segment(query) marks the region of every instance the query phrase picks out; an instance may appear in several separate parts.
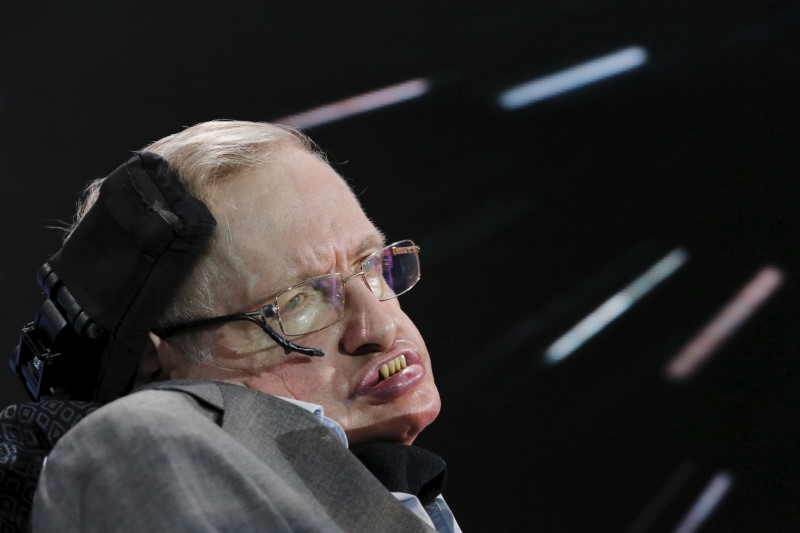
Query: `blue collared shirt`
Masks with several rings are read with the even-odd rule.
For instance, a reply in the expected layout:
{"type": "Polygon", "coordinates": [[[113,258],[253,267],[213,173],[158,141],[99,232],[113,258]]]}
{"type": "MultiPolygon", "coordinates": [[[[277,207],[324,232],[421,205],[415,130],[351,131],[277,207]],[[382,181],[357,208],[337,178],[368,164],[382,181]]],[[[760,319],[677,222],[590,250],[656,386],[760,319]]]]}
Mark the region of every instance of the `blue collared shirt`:
{"type": "MultiPolygon", "coordinates": [[[[452,512],[441,494],[436,497],[434,501],[427,506],[423,506],[419,499],[414,495],[401,492],[391,492],[395,497],[417,516],[440,533],[462,533],[460,528],[452,512]]],[[[325,416],[323,407],[319,405],[285,397],[278,397],[304,409],[311,413],[341,441],[345,447],[349,447],[347,438],[343,428],[339,423],[325,416]]]]}

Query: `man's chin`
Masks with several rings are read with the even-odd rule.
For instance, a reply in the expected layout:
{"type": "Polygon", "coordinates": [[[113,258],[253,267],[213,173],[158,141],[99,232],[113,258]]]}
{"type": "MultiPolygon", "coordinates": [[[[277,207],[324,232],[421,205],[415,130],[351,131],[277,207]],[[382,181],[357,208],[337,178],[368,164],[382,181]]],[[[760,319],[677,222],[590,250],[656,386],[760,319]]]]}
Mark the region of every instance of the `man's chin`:
{"type": "Polygon", "coordinates": [[[354,445],[372,442],[385,442],[410,445],[425,428],[437,418],[439,411],[438,404],[435,409],[430,409],[425,411],[405,414],[383,420],[364,426],[345,430],[349,444],[354,445]]]}

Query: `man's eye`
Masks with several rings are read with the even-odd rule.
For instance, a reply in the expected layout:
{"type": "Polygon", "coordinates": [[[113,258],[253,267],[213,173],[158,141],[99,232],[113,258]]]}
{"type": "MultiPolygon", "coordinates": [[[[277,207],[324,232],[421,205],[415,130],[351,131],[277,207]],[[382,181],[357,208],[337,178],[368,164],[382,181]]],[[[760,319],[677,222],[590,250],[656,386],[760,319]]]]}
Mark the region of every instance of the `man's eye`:
{"type": "Polygon", "coordinates": [[[376,256],[372,256],[365,260],[362,264],[362,270],[366,273],[381,269],[383,260],[383,255],[378,255],[376,256]]]}
{"type": "Polygon", "coordinates": [[[290,312],[295,311],[299,309],[307,302],[308,296],[306,293],[300,292],[291,297],[286,303],[282,306],[285,311],[290,312]]]}

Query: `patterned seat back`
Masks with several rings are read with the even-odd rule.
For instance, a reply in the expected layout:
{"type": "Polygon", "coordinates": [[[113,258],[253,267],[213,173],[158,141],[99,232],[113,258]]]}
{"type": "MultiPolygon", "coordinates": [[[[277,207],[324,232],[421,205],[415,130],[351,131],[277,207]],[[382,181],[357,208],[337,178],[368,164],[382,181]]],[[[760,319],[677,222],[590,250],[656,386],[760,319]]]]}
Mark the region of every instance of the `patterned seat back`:
{"type": "Polygon", "coordinates": [[[47,400],[49,401],[13,404],[0,411],[0,533],[29,532],[29,516],[34,494],[44,459],[60,437],[81,419],[99,407],[100,403],[66,400],[47,400]]]}

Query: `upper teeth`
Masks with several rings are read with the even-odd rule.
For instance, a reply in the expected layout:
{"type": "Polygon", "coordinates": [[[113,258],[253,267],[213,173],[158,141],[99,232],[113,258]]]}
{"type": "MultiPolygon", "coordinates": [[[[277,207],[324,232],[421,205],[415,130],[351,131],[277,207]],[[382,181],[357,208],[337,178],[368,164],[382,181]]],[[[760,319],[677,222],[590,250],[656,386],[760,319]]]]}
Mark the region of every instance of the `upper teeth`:
{"type": "Polygon", "coordinates": [[[404,355],[400,355],[400,356],[392,360],[387,363],[382,365],[379,370],[381,377],[385,379],[407,367],[406,359],[404,355]]]}

